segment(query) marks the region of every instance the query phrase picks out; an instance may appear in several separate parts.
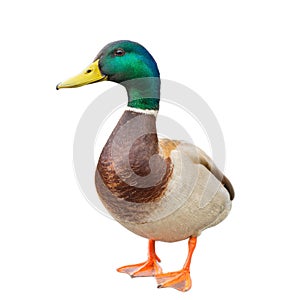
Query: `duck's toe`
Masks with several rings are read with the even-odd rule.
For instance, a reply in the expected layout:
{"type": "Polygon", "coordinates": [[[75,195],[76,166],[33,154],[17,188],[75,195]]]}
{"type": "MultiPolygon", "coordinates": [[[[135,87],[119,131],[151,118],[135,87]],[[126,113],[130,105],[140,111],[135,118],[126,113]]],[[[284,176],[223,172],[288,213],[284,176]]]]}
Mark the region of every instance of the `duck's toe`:
{"type": "Polygon", "coordinates": [[[147,277],[156,276],[162,273],[162,270],[158,263],[155,259],[148,259],[147,261],[142,263],[124,266],[117,269],[117,271],[121,273],[125,273],[131,276],[132,277],[147,277]]]}
{"type": "Polygon", "coordinates": [[[187,270],[183,269],[183,270],[175,272],[171,272],[157,275],[156,278],[158,284],[158,288],[164,288],[171,287],[183,292],[184,292],[188,291],[191,287],[192,286],[190,274],[189,270],[187,270]]]}

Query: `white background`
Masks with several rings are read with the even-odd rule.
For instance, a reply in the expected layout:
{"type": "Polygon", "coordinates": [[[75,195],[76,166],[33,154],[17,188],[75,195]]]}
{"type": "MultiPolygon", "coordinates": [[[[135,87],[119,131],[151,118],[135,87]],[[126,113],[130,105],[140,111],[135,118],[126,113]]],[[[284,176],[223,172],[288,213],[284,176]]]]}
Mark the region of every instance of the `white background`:
{"type": "MultiPolygon", "coordinates": [[[[0,9],[1,43],[1,125],[1,154],[0,161],[1,183],[0,234],[0,299],[6,299],[145,299],[275,299],[299,299],[299,227],[299,156],[300,44],[299,40],[300,6],[299,1],[168,1],[152,2],[132,1],[28,1],[6,1],[0,9]],[[101,215],[89,205],[79,190],[73,171],[72,158],[73,137],[79,120],[86,107],[101,93],[115,85],[108,82],[72,90],[55,91],[55,86],[58,82],[82,70],[105,44],[118,39],[130,39],[142,43],[156,58],[162,77],[180,82],[190,87],[207,101],[220,122],[226,142],[226,173],[235,186],[236,194],[231,214],[222,224],[203,233],[198,242],[191,269],[193,284],[192,290],[184,294],[171,289],[158,290],[153,278],[130,279],[127,275],[117,273],[115,269],[123,264],[140,262],[146,258],[147,241],[127,231],[118,224],[101,215]]],[[[188,244],[184,242],[169,244],[159,243],[157,247],[164,271],[173,271],[181,267],[185,259],[188,244]]]]}

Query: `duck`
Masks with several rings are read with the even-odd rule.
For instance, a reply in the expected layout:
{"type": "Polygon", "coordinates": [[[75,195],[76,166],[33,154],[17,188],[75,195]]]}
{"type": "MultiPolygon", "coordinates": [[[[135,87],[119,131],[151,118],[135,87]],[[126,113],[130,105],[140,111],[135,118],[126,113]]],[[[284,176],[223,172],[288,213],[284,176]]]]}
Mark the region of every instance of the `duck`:
{"type": "Polygon", "coordinates": [[[77,75],[59,83],[56,87],[58,89],[79,87],[98,82],[111,81],[121,85],[127,90],[128,102],[123,114],[117,123],[101,152],[95,172],[95,186],[100,199],[111,216],[123,226],[135,234],[148,240],[148,255],[147,260],[141,263],[126,265],[117,269],[118,272],[127,274],[133,278],[138,277],[155,277],[158,288],[166,288],[170,287],[182,292],[190,291],[192,284],[190,270],[191,262],[198,238],[203,231],[220,223],[227,217],[231,209],[234,196],[234,190],[230,181],[220,170],[209,156],[199,147],[184,141],[158,137],[156,122],[160,101],[160,91],[161,83],[159,70],[156,62],[148,50],[139,43],[127,40],[120,40],[108,44],[101,50],[90,65],[77,75]],[[181,270],[164,273],[160,265],[161,261],[156,253],[155,246],[157,241],[170,243],[188,240],[188,255],[181,270]]]}

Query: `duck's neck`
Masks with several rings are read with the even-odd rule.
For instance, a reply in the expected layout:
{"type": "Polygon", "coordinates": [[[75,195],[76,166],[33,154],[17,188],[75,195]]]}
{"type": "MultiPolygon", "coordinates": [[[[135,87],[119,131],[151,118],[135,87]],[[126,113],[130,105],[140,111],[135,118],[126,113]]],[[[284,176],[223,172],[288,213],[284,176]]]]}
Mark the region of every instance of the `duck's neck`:
{"type": "Polygon", "coordinates": [[[127,81],[122,83],[122,84],[126,89],[128,97],[128,107],[134,109],[141,110],[141,112],[146,111],[159,111],[160,91],[160,77],[147,77],[145,78],[139,78],[127,81]]]}
{"type": "Polygon", "coordinates": [[[132,202],[152,202],[159,198],[164,191],[167,182],[172,170],[170,161],[165,161],[160,154],[156,125],[156,116],[159,108],[160,92],[160,81],[159,77],[147,77],[124,82],[120,83],[126,88],[128,96],[128,106],[115,128],[102,151],[97,167],[98,173],[106,186],[115,197],[132,202]]]}

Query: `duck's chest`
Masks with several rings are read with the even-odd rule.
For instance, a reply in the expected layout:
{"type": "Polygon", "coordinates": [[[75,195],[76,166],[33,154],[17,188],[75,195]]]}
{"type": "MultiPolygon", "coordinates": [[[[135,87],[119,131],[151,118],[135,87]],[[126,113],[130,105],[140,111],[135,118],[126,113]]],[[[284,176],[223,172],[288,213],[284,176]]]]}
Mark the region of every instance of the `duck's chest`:
{"type": "Polygon", "coordinates": [[[119,218],[124,219],[141,218],[150,211],[144,207],[154,205],[161,198],[166,188],[172,172],[172,168],[171,161],[163,158],[159,154],[158,138],[156,132],[156,121],[154,116],[135,113],[130,111],[126,111],[115,128],[102,151],[98,163],[96,173],[96,185],[97,191],[103,203],[113,216],[119,218]]]}

